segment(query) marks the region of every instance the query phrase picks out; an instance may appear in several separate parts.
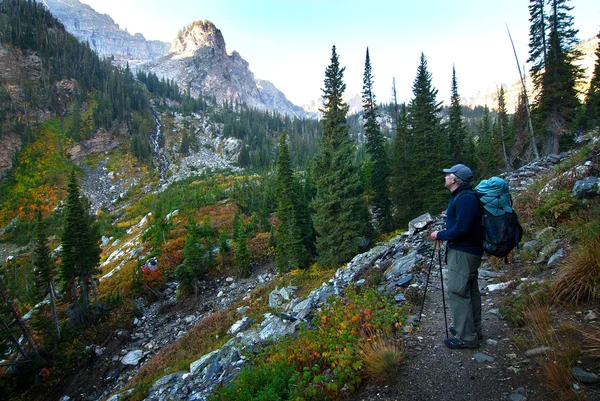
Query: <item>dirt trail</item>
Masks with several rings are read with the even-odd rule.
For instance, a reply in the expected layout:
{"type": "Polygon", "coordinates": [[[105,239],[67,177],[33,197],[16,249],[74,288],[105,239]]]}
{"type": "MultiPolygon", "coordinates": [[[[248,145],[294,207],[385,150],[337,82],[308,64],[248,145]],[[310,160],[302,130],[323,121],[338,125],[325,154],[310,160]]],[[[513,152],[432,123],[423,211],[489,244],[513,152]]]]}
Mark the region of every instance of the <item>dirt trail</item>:
{"type": "MultiPolygon", "coordinates": [[[[496,311],[501,307],[502,291],[490,292],[485,289],[489,283],[480,277],[479,282],[482,293],[482,313],[484,337],[480,349],[456,350],[448,349],[442,342],[446,335],[445,331],[441,284],[438,265],[430,280],[425,306],[420,328],[412,332],[405,344],[408,356],[395,381],[386,385],[368,384],[360,391],[348,398],[352,400],[416,400],[420,401],[441,400],[463,401],[482,400],[534,400],[543,400],[551,398],[545,389],[540,386],[539,375],[536,371],[534,361],[526,357],[523,350],[514,345],[511,340],[518,332],[498,316],[496,311]],[[475,355],[487,361],[476,361],[475,355]]],[[[446,298],[448,326],[452,325],[452,317],[446,298]]],[[[507,265],[504,268],[509,274],[514,265],[507,265]]],[[[419,313],[419,306],[414,314],[419,313]]]]}

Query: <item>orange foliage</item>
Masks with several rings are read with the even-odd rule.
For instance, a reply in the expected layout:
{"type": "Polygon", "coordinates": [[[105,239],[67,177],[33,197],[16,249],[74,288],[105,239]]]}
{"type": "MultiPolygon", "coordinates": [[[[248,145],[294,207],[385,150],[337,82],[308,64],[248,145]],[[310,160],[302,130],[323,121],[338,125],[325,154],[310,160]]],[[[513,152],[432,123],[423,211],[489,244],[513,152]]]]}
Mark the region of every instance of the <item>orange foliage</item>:
{"type": "Polygon", "coordinates": [[[270,233],[258,233],[255,237],[248,240],[248,249],[250,254],[253,261],[260,263],[264,262],[271,257],[271,250],[269,247],[269,241],[270,233]]]}
{"type": "Polygon", "coordinates": [[[193,214],[196,221],[202,221],[207,216],[210,218],[211,226],[220,231],[224,229],[231,233],[232,231],[233,220],[235,215],[238,210],[237,205],[232,200],[227,200],[216,204],[202,207],[198,209],[196,213],[193,214]]]}

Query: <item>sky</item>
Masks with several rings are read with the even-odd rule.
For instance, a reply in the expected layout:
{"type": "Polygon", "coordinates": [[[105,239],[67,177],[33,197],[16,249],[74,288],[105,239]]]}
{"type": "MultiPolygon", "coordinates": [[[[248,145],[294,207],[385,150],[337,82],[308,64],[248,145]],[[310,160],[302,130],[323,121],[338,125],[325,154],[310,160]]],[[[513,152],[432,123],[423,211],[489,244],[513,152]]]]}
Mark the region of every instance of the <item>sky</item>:
{"type": "MultiPolygon", "coordinates": [[[[519,73],[507,31],[507,24],[513,38],[520,66],[528,59],[529,25],[528,0],[420,0],[363,1],[349,0],[167,0],[80,0],[99,12],[110,15],[117,24],[131,33],[142,33],[146,39],[171,42],[182,28],[197,20],[210,20],[222,32],[228,52],[236,51],[247,61],[255,77],[270,81],[296,105],[302,105],[321,98],[325,69],[330,64],[332,45],[336,46],[341,66],[345,68],[344,79],[349,95],[361,93],[366,50],[369,48],[377,104],[388,103],[392,101],[392,82],[395,78],[398,102],[409,101],[421,54],[425,55],[433,85],[438,91],[438,100],[449,105],[452,71],[455,66],[459,94],[463,97],[518,81],[519,73]]],[[[571,0],[574,28],[579,30],[579,40],[592,38],[600,32],[600,0],[571,0]]]]}

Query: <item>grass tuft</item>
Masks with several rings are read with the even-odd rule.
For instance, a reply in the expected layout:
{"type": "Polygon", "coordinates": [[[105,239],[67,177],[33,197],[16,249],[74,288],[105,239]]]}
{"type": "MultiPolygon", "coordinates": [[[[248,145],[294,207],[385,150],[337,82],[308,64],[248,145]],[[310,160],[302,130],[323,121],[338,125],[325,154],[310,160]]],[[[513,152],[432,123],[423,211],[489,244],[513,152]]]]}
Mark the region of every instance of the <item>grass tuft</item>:
{"type": "Polygon", "coordinates": [[[562,264],[562,268],[557,279],[554,283],[552,287],[553,292],[557,299],[566,302],[578,305],[584,304],[596,301],[600,295],[600,236],[592,239],[582,239],[566,261],[562,264]]]}
{"type": "Polygon", "coordinates": [[[364,343],[359,350],[359,354],[362,360],[362,365],[363,371],[369,379],[378,382],[390,382],[394,380],[405,357],[405,352],[403,343],[396,340],[377,336],[373,336],[364,343]]]}

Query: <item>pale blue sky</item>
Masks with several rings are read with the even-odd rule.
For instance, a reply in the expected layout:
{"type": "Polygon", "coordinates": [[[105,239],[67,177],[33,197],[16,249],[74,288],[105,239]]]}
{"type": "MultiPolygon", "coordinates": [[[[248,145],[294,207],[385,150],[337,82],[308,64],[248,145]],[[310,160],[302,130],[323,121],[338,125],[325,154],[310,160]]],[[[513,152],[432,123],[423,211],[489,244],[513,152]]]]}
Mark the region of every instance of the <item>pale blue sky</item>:
{"type": "MultiPolygon", "coordinates": [[[[390,102],[392,78],[395,76],[399,102],[412,98],[412,87],[421,52],[425,54],[435,87],[439,89],[438,100],[449,104],[452,64],[456,69],[460,96],[473,96],[477,91],[495,88],[499,84],[509,84],[518,80],[518,72],[504,23],[509,25],[521,65],[528,57],[529,1],[525,0],[441,0],[405,1],[307,0],[301,1],[271,0],[81,0],[99,12],[109,14],[121,28],[127,28],[130,33],[141,32],[146,38],[172,42],[179,30],[195,20],[210,20],[222,31],[229,52],[236,50],[248,62],[255,77],[271,81],[295,104],[302,105],[320,97],[325,68],[329,63],[332,45],[336,44],[342,67],[346,67],[345,79],[348,94],[361,92],[366,47],[369,47],[378,103],[390,102]]],[[[600,31],[600,0],[572,0],[574,21],[580,39],[591,38],[600,31]]]]}

